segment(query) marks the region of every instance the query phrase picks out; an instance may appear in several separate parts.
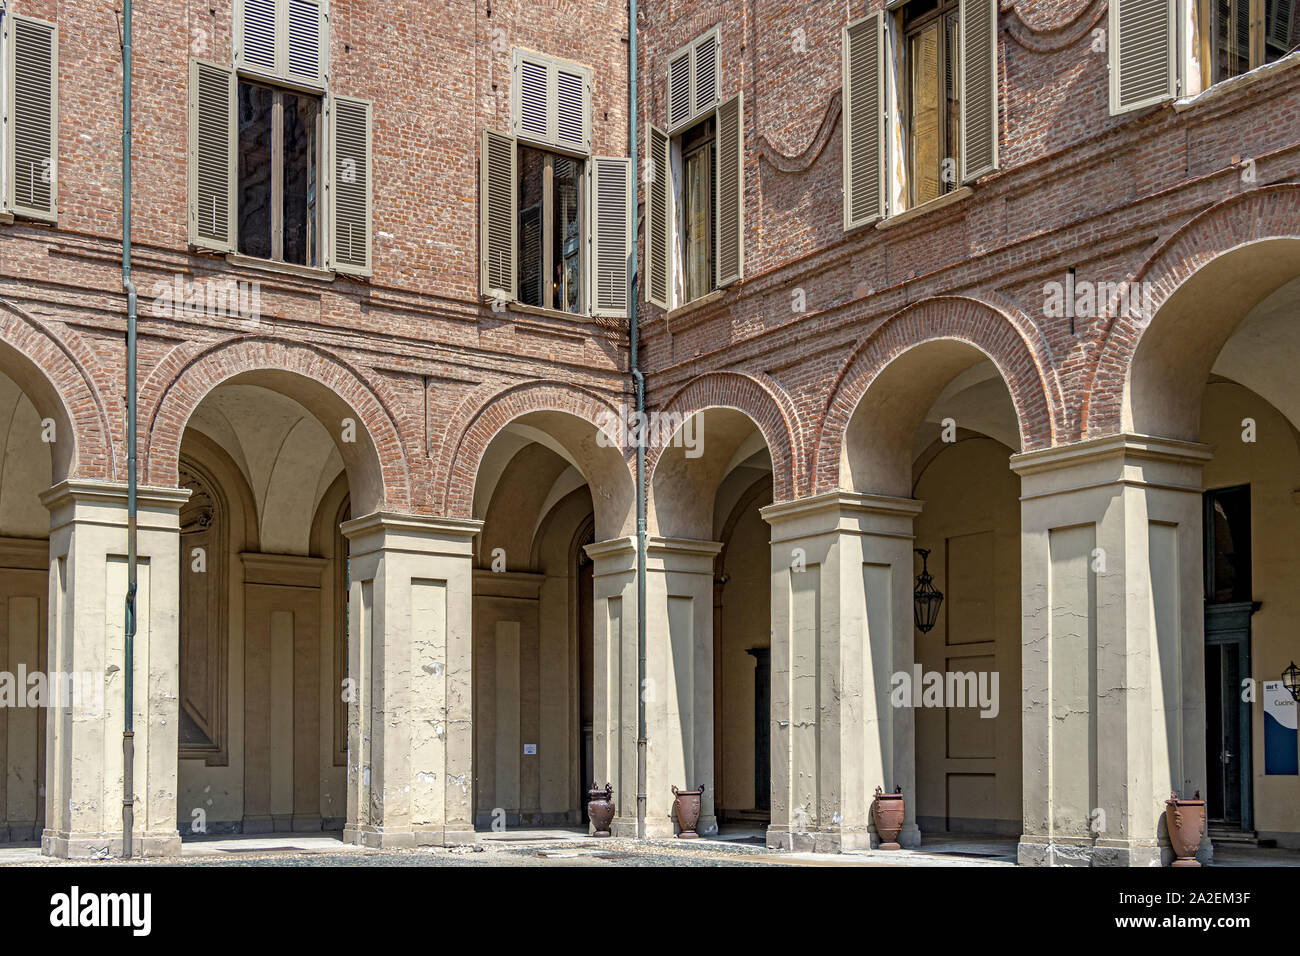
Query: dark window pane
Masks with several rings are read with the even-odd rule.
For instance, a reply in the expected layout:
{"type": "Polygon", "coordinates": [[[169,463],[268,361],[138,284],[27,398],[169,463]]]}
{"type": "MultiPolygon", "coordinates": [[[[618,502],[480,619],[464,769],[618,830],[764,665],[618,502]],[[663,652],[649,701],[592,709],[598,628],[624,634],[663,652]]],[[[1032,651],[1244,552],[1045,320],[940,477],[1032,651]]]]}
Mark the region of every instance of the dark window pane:
{"type": "Polygon", "coordinates": [[[553,158],[553,188],[552,205],[555,228],[553,239],[553,260],[556,264],[556,286],[553,299],[554,307],[572,313],[580,312],[581,305],[581,240],[580,205],[582,166],[580,161],[558,156],[553,158]]]}
{"type": "Polygon", "coordinates": [[[1209,600],[1213,603],[1252,601],[1250,495],[1248,486],[1208,492],[1209,505],[1207,517],[1210,523],[1210,549],[1209,600]]]}
{"type": "Polygon", "coordinates": [[[284,193],[283,201],[284,261],[305,265],[318,265],[318,133],[321,101],[312,97],[283,93],[284,111],[284,193]]]}
{"type": "Polygon", "coordinates": [[[240,82],[238,89],[238,177],[237,184],[238,220],[238,250],[244,254],[261,258],[272,258],[272,120],[274,93],[270,89],[240,82]]]}
{"type": "Polygon", "coordinates": [[[518,150],[519,177],[518,196],[519,219],[518,228],[518,300],[523,304],[542,307],[549,306],[549,299],[544,296],[544,260],[543,231],[546,163],[547,157],[544,152],[520,146],[518,150]]]}

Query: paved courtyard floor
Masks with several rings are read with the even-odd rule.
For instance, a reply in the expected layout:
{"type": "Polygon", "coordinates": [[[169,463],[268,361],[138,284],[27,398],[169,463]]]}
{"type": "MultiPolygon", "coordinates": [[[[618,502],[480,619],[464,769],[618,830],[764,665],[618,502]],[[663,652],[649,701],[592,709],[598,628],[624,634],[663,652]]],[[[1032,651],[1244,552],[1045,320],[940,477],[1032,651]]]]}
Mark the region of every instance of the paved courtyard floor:
{"type": "MultiPolygon", "coordinates": [[[[856,851],[839,854],[792,853],[767,849],[760,829],[724,829],[718,837],[697,840],[645,841],[617,838],[597,839],[578,829],[549,828],[480,833],[476,846],[382,850],[344,844],[339,833],[187,837],[179,857],[130,861],[103,860],[109,866],[578,866],[597,867],[640,866],[987,867],[1015,866],[1016,839],[999,836],[931,834],[919,850],[856,851]]],[[[1215,866],[1300,866],[1300,851],[1216,844],[1215,866]]],[[[69,866],[69,862],[41,857],[36,843],[0,844],[0,866],[69,866]]]]}

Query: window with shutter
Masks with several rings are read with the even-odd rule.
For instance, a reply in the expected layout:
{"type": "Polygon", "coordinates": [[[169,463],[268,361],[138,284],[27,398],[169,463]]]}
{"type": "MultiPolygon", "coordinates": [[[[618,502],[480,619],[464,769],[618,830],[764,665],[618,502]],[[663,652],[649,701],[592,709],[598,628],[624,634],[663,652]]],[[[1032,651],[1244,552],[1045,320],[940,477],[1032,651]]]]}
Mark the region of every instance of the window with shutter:
{"type": "Polygon", "coordinates": [[[327,265],[338,272],[362,276],[371,274],[371,103],[343,96],[331,96],[330,101],[331,187],[330,229],[332,253],[327,265]]]}
{"type": "Polygon", "coordinates": [[[1109,9],[1110,61],[1110,112],[1114,115],[1159,103],[1176,95],[1175,16],[1176,0],[1111,0],[1109,9]]]}
{"type": "Polygon", "coordinates": [[[665,309],[669,308],[673,261],[670,248],[672,205],[672,175],[670,159],[671,145],[667,133],[653,126],[648,126],[649,180],[647,184],[646,227],[646,244],[647,278],[645,282],[646,300],[665,309]]]}
{"type": "Polygon", "coordinates": [[[885,141],[886,131],[884,101],[886,87],[884,14],[874,14],[846,26],[842,38],[843,130],[844,226],[846,230],[866,225],[882,217],[885,211],[885,141]]]}
{"type": "Polygon", "coordinates": [[[666,98],[668,130],[649,128],[650,180],[647,184],[646,252],[647,256],[646,299],[666,310],[683,305],[743,277],[744,196],[743,101],[740,94],[721,102],[719,29],[715,27],[668,57],[666,98]]]}
{"type": "Polygon", "coordinates": [[[961,0],[960,14],[961,34],[959,55],[961,72],[959,83],[962,133],[960,143],[962,181],[968,183],[995,170],[998,162],[998,113],[997,28],[998,0],[961,0]]]}
{"type": "Polygon", "coordinates": [[[53,23],[10,14],[4,32],[6,134],[5,143],[5,204],[13,214],[54,222],[57,214],[58,98],[57,28],[53,23]]]}
{"type": "Polygon", "coordinates": [[[189,183],[188,234],[190,244],[212,250],[229,252],[234,250],[233,215],[235,207],[235,124],[236,104],[234,71],[219,65],[191,59],[189,101],[189,183]]]}
{"type": "Polygon", "coordinates": [[[281,80],[315,89],[322,89],[327,85],[328,21],[327,0],[235,0],[236,67],[240,72],[281,80]]]}
{"type": "Polygon", "coordinates": [[[592,274],[592,295],[593,315],[624,316],[628,312],[629,278],[629,261],[632,238],[632,173],[629,159],[597,157],[592,160],[593,233],[592,274]]]}
{"type": "Polygon", "coordinates": [[[516,49],[512,54],[512,74],[514,78],[511,89],[513,134],[520,140],[582,154],[590,152],[590,72],[587,68],[528,51],[516,49]]]}

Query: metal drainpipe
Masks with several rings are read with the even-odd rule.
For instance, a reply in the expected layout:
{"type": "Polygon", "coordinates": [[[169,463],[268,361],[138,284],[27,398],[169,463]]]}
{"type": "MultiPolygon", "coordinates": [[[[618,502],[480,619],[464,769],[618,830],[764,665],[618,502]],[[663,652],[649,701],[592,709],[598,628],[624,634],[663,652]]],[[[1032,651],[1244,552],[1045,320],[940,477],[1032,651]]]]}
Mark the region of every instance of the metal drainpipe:
{"type": "MultiPolygon", "coordinates": [[[[638,695],[637,770],[637,837],[642,840],[646,837],[647,761],[645,681],[646,677],[646,549],[645,428],[640,426],[644,419],[645,397],[645,379],[639,368],[638,264],[638,246],[634,236],[631,249],[630,326],[630,369],[636,385],[637,437],[636,463],[637,533],[636,581],[637,585],[638,695]]],[[[630,153],[634,184],[634,196],[638,194],[641,180],[638,168],[638,49],[637,0],[630,0],[630,56],[629,79],[630,119],[630,153]]]]}
{"type": "Polygon", "coordinates": [[[133,808],[133,656],[137,619],[136,608],[138,560],[137,539],[137,440],[136,427],[137,379],[137,292],[131,278],[131,223],[132,77],[132,0],[123,0],[123,39],[122,206],[123,212],[122,277],[128,298],[127,329],[127,469],[128,487],[127,508],[128,576],[125,613],[123,771],[123,831],[122,850],[124,858],[132,858],[133,808]]]}

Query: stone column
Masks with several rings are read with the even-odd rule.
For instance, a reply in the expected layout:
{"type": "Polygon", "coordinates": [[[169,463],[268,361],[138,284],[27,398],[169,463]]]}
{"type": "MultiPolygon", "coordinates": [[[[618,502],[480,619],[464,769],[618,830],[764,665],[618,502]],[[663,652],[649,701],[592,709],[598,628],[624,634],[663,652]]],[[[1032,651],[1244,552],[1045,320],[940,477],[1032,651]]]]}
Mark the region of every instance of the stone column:
{"type": "MultiPolygon", "coordinates": [[[[1201,466],[1211,457],[1207,446],[1144,436],[1123,435],[1016,455],[1011,466],[1022,476],[1023,750],[1024,831],[1017,856],[1023,864],[1154,865],[1171,858],[1162,812],[1171,789],[1186,797],[1205,786],[1203,596],[1201,517],[1201,466]]],[[[1210,841],[1202,840],[1202,855],[1208,860],[1210,841]]]]}
{"type": "Polygon", "coordinates": [[[696,832],[702,836],[717,833],[713,768],[714,748],[713,665],[713,589],[714,561],[723,546],[717,542],[651,536],[647,542],[647,641],[647,787],[646,836],[651,839],[671,837],[678,831],[672,789],[704,789],[696,832]]]}
{"type": "Polygon", "coordinates": [[[636,549],[635,536],[592,543],[584,548],[593,561],[593,770],[598,784],[610,783],[614,787],[615,816],[610,828],[613,836],[636,838],[637,830],[638,633],[637,628],[636,549]]]}
{"type": "MultiPolygon", "coordinates": [[[[41,500],[51,513],[47,670],[54,696],[47,714],[46,825],[42,835],[42,854],[70,858],[118,856],[122,850],[125,609],[127,578],[127,486],[113,483],[67,480],[46,492],[41,500]]],[[[179,610],[180,554],[179,509],[189,495],[187,490],[138,488],[138,553],[137,626],[133,660],[134,760],[133,772],[134,808],[133,854],[139,856],[176,855],[181,850],[176,818],[179,710],[179,610]]]]}
{"type": "Polygon", "coordinates": [[[875,788],[903,787],[907,810],[900,844],[919,846],[920,834],[915,822],[914,713],[910,706],[895,708],[891,703],[891,676],[897,672],[911,672],[913,660],[912,577],[912,523],[922,504],[916,500],[835,492],[766,507],[761,513],[772,527],[772,803],[767,845],[786,849],[834,852],[878,844],[870,818],[875,788]]]}
{"type": "Polygon", "coordinates": [[[471,704],[472,698],[472,539],[482,526],[480,521],[378,513],[347,521],[341,528],[350,541],[349,659],[348,758],[348,819],[345,841],[378,847],[474,843],[471,704]]]}

